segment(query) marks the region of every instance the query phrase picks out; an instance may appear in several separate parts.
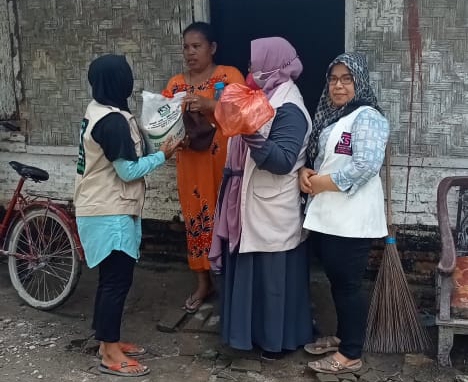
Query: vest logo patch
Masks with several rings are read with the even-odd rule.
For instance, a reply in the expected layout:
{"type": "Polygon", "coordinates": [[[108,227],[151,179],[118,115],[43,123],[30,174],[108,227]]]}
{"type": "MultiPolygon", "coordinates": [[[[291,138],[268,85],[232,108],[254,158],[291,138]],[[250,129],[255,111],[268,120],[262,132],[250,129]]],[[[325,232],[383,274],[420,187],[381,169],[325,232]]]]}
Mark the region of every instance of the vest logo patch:
{"type": "Polygon", "coordinates": [[[82,121],[80,129],[80,136],[79,151],[77,165],[77,173],[81,175],[83,175],[85,170],[86,164],[86,159],[83,140],[86,129],[89,123],[88,119],[84,118],[82,121]]]}
{"type": "Polygon", "coordinates": [[[337,154],[352,155],[351,137],[351,133],[347,132],[343,132],[339,141],[335,147],[335,148],[334,152],[337,154]]]}

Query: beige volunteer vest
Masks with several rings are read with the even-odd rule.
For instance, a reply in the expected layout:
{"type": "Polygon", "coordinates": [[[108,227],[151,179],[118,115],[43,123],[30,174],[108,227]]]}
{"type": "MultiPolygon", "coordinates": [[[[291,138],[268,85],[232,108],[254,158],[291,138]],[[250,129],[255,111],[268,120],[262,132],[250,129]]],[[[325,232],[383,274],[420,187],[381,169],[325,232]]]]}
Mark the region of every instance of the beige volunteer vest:
{"type": "Polygon", "coordinates": [[[137,156],[141,157],[143,153],[143,142],[135,118],[129,113],[114,107],[102,105],[93,100],[88,106],[85,117],[89,121],[82,135],[82,139],[84,151],[85,166],[83,174],[77,174],[75,181],[75,190],[74,201],[76,209],[76,216],[94,216],[123,214],[128,215],[141,216],[143,206],[145,189],[145,182],[143,178],[128,182],[121,180],[117,174],[111,162],[107,160],[101,147],[92,137],[91,133],[96,123],[108,114],[114,112],[120,112],[129,122],[131,137],[134,143],[137,156]]]}

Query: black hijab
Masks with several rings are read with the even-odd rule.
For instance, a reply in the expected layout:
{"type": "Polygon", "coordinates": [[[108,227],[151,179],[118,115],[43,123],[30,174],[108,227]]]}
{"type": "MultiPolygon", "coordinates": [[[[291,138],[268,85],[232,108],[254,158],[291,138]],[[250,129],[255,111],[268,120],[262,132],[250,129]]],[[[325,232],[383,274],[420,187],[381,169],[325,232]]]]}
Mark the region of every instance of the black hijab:
{"type": "Polygon", "coordinates": [[[88,80],[92,87],[92,97],[101,104],[115,107],[130,112],[128,105],[127,99],[132,93],[134,83],[132,70],[123,55],[108,54],[93,60],[89,67],[88,74],[88,80]]]}

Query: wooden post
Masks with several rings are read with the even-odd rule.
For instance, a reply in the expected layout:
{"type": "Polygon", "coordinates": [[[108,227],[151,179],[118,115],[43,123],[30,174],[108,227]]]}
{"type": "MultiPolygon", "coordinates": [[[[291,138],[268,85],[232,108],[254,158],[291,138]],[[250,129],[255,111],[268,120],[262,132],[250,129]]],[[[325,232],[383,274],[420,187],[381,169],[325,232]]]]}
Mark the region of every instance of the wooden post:
{"type": "Polygon", "coordinates": [[[201,21],[210,22],[210,7],[209,0],[194,0],[193,3],[194,20],[197,21],[201,21]]]}
{"type": "Polygon", "coordinates": [[[4,120],[13,119],[17,112],[14,85],[13,65],[11,54],[11,35],[9,18],[8,5],[8,1],[0,1],[0,120],[4,120]]]}

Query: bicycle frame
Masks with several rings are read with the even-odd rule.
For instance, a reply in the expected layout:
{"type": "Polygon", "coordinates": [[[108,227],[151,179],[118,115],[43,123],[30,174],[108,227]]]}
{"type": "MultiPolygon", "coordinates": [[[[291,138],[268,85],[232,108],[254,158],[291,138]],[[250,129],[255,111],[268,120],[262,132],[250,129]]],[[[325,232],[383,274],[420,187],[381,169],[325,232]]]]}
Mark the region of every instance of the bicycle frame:
{"type": "MultiPolygon", "coordinates": [[[[3,248],[10,229],[18,219],[24,218],[25,212],[37,208],[44,208],[57,214],[68,227],[72,233],[78,255],[82,262],[84,259],[84,252],[78,235],[75,221],[63,205],[54,202],[49,198],[45,197],[45,200],[30,200],[31,196],[25,196],[21,193],[26,178],[21,177],[14,192],[13,196],[8,205],[6,213],[0,225],[0,238],[1,248],[3,248]]],[[[19,259],[30,261],[34,259],[32,254],[27,255],[13,254],[3,249],[0,249],[0,254],[8,255],[17,257],[19,259]]],[[[28,240],[32,240],[30,236],[28,240]]]]}
{"type": "Polygon", "coordinates": [[[21,191],[25,181],[25,178],[20,178],[20,179],[14,192],[13,196],[8,205],[5,216],[0,224],[0,239],[2,243],[3,248],[4,241],[7,236],[8,229],[11,225],[11,223],[14,219],[15,208],[18,202],[18,199],[24,199],[23,194],[22,196],[21,191]]]}

